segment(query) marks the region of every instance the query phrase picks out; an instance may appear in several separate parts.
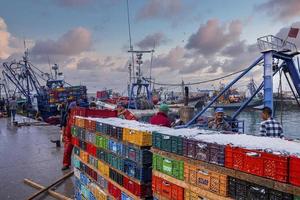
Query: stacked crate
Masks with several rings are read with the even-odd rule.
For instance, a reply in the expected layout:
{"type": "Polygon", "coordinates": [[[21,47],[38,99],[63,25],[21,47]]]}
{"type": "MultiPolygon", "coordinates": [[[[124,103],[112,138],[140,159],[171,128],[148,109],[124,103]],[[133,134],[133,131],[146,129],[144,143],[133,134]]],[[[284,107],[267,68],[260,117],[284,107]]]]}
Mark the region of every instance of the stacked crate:
{"type": "MultiPolygon", "coordinates": [[[[163,131],[159,132],[153,132],[152,141],[153,139],[153,180],[156,180],[152,182],[154,195],[158,199],[185,199],[189,200],[202,198],[219,199],[228,199],[228,176],[220,174],[208,169],[204,165],[196,164],[191,161],[199,160],[223,166],[225,158],[224,151],[225,146],[198,141],[193,139],[197,135],[203,133],[203,131],[194,129],[178,129],[168,133],[163,131]]],[[[209,133],[211,132],[204,131],[204,133],[209,133]]]]}
{"type": "Polygon", "coordinates": [[[263,182],[259,185],[228,176],[235,171],[225,170],[228,168],[241,171],[273,180],[277,182],[289,183],[299,187],[300,173],[300,159],[295,155],[291,156],[277,152],[257,150],[251,150],[229,144],[224,142],[224,138],[231,137],[240,137],[237,135],[228,135],[204,132],[204,134],[200,134],[201,130],[194,131],[185,129],[177,129],[179,130],[167,131],[153,132],[152,136],[153,144],[152,148],[153,156],[153,194],[158,199],[197,199],[201,198],[214,199],[265,199],[288,200],[297,199],[296,196],[265,187],[263,182]]]}
{"type": "MultiPolygon", "coordinates": [[[[96,187],[92,187],[96,193],[105,193],[107,198],[127,200],[134,199],[152,199],[152,193],[151,183],[152,175],[152,155],[150,148],[152,144],[150,128],[142,124],[116,118],[103,119],[97,118],[91,118],[75,117],[75,124],[72,128],[73,142],[74,146],[73,163],[74,167],[80,170],[80,172],[86,176],[92,184],[98,186],[100,190],[96,187]]],[[[78,193],[76,197],[82,196],[82,193],[88,193],[88,195],[83,195],[85,198],[89,195],[89,199],[93,199],[92,195],[91,184],[80,184],[82,190],[77,189],[78,193]],[[85,192],[87,188],[89,192],[85,192]]],[[[95,199],[98,199],[95,194],[94,195],[95,199]]]]}

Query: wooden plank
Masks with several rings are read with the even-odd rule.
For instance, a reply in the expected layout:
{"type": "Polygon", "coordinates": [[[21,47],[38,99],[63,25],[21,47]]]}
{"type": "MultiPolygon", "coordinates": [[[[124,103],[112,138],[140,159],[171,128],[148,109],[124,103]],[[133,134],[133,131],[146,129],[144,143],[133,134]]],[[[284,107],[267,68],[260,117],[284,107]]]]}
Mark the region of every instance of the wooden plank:
{"type": "Polygon", "coordinates": [[[300,187],[299,187],[286,183],[279,182],[274,180],[250,174],[240,171],[228,168],[199,160],[194,160],[196,159],[189,158],[171,153],[159,150],[152,147],[151,150],[153,153],[166,157],[177,160],[182,160],[185,162],[195,165],[199,165],[203,166],[209,170],[213,171],[236,178],[253,183],[259,185],[267,187],[271,189],[277,190],[282,192],[289,193],[295,195],[300,196],[300,187]]]}
{"type": "MultiPolygon", "coordinates": [[[[46,191],[50,194],[49,195],[59,200],[72,200],[72,199],[61,194],[50,189],[46,191]]],[[[45,188],[45,187],[29,179],[24,179],[24,183],[28,185],[33,187],[34,188],[41,190],[45,188]]]]}
{"type": "Polygon", "coordinates": [[[51,184],[49,186],[45,187],[28,198],[27,199],[27,200],[31,200],[43,193],[49,189],[62,181],[63,181],[67,178],[73,175],[74,173],[75,172],[71,171],[69,172],[62,177],[57,180],[51,184]]]}
{"type": "Polygon", "coordinates": [[[166,180],[183,188],[191,191],[201,196],[209,199],[228,200],[232,200],[232,199],[228,197],[224,197],[217,194],[213,193],[209,191],[204,190],[198,187],[192,185],[185,182],[172,177],[157,171],[154,171],[153,169],[152,174],[156,176],[166,180]]]}

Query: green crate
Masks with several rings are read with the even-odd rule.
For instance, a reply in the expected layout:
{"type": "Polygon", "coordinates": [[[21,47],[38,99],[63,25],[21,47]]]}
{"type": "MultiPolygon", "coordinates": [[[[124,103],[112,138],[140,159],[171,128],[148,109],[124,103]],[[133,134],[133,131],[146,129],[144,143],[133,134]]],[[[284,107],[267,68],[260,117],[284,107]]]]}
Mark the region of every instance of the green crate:
{"type": "Polygon", "coordinates": [[[184,180],[184,162],[167,158],[156,154],[153,154],[153,166],[154,170],[156,170],[171,176],[176,178],[180,180],[184,180]]]}
{"type": "Polygon", "coordinates": [[[114,154],[108,153],[108,161],[109,165],[116,169],[117,169],[121,171],[123,171],[123,160],[115,155],[114,154]]]}
{"type": "Polygon", "coordinates": [[[78,156],[80,156],[80,149],[79,148],[74,146],[73,149],[73,153],[78,156]]]}
{"type": "Polygon", "coordinates": [[[100,136],[96,136],[96,146],[104,149],[108,149],[108,139],[106,137],[100,136]]]}
{"type": "Polygon", "coordinates": [[[72,126],[71,131],[72,136],[77,137],[78,135],[78,131],[76,126],[72,126]]]}
{"type": "Polygon", "coordinates": [[[159,133],[154,131],[152,134],[152,144],[154,148],[161,149],[161,150],[173,153],[180,155],[183,155],[183,141],[182,137],[168,135],[159,133]]]}
{"type": "Polygon", "coordinates": [[[300,196],[295,196],[294,194],[294,200],[300,200],[300,196]]]}

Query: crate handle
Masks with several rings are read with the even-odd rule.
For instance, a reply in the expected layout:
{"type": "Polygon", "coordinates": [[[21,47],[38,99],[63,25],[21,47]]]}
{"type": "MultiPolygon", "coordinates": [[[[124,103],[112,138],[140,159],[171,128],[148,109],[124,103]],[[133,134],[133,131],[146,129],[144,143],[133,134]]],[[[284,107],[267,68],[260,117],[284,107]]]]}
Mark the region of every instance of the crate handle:
{"type": "Polygon", "coordinates": [[[171,161],[167,159],[163,160],[168,163],[171,163],[171,161]]]}
{"type": "Polygon", "coordinates": [[[163,180],[163,184],[169,186],[170,184],[168,182],[164,181],[163,180]]]}
{"type": "Polygon", "coordinates": [[[208,175],[210,173],[206,170],[200,169],[198,169],[198,172],[205,175],[208,175]]]}
{"type": "Polygon", "coordinates": [[[261,157],[261,154],[260,154],[256,152],[247,152],[246,155],[252,157],[261,157]]]}
{"type": "Polygon", "coordinates": [[[207,147],[207,145],[205,144],[199,144],[198,142],[197,146],[202,149],[207,147]]]}
{"type": "Polygon", "coordinates": [[[130,130],[129,133],[130,134],[134,134],[136,132],[134,130],[130,130]]]}
{"type": "Polygon", "coordinates": [[[164,134],[163,139],[170,139],[170,136],[165,135],[164,134]]]}

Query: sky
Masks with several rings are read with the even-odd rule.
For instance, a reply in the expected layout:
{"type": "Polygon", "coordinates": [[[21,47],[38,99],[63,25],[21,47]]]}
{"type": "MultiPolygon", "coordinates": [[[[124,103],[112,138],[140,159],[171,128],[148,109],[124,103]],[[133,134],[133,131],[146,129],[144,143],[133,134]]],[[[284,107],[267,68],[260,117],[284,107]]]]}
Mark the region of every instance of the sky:
{"type": "MultiPolygon", "coordinates": [[[[261,55],[256,43],[256,38],[267,35],[275,35],[282,38],[286,37],[290,27],[300,27],[300,0],[253,0],[249,1],[229,0],[128,0],[132,40],[132,45],[135,50],[154,50],[152,61],[152,76],[156,82],[167,83],[194,82],[214,78],[244,69],[250,65],[255,59],[261,55]]],[[[106,88],[111,88],[120,92],[126,92],[128,80],[128,65],[131,60],[131,54],[128,53],[129,43],[126,0],[0,0],[0,63],[15,60],[21,60],[24,50],[24,39],[29,50],[30,63],[47,73],[51,65],[57,63],[64,74],[66,81],[74,85],[83,84],[92,92],[106,88]]],[[[142,71],[144,76],[149,76],[151,54],[143,57],[142,71]]],[[[254,77],[258,84],[262,78],[261,66],[247,78],[254,77]]],[[[217,87],[219,81],[203,85],[199,85],[195,87],[204,89],[217,87]]],[[[289,40],[300,46],[300,37],[289,40]]],[[[220,81],[226,83],[234,77],[220,81]]],[[[246,83],[247,79],[239,85],[241,86],[246,83]]],[[[176,87],[167,89],[172,90],[176,87]]]]}

